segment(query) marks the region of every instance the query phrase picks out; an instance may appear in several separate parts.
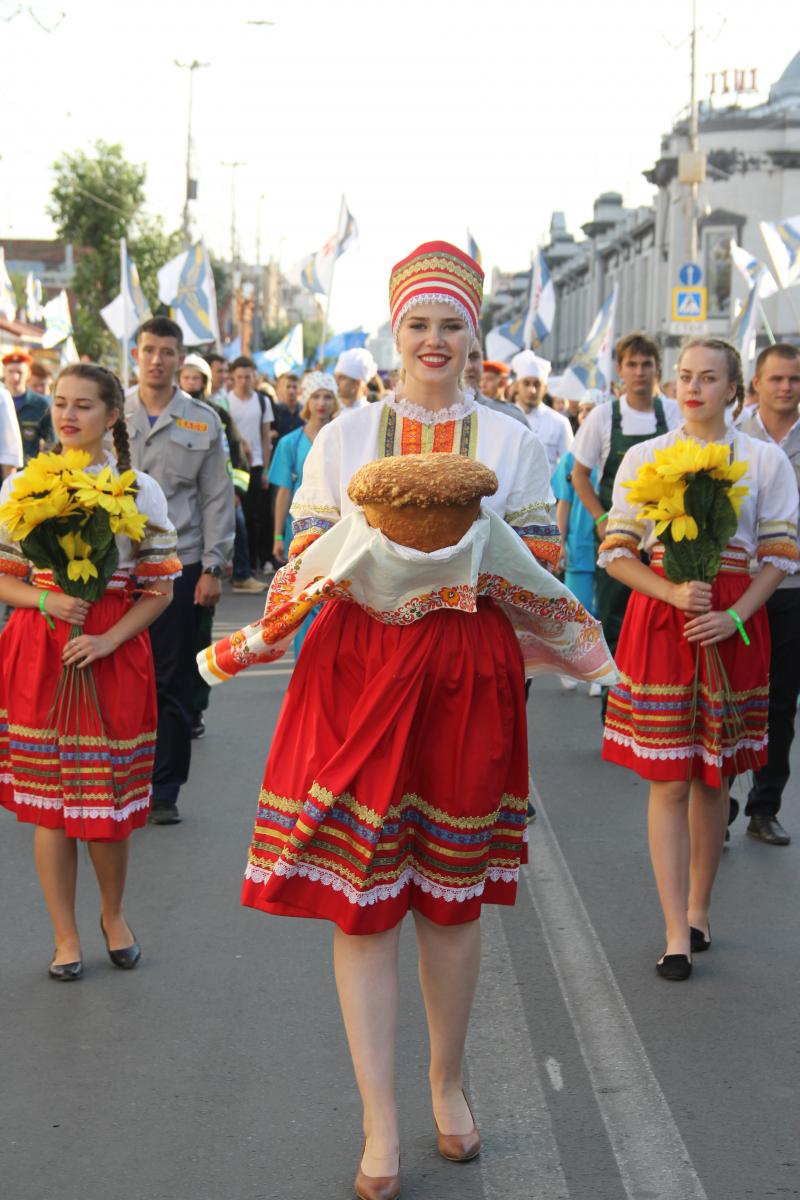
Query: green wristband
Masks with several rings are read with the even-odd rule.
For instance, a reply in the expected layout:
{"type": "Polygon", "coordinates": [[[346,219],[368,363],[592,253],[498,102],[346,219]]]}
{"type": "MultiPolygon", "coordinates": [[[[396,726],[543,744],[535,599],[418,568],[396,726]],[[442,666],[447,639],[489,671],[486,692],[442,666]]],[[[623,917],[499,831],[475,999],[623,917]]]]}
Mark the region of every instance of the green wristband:
{"type": "Polygon", "coordinates": [[[38,603],[39,610],[51,630],[55,630],[55,626],[54,622],[46,610],[45,605],[47,591],[43,589],[40,594],[39,605],[38,603]]]}
{"type": "Polygon", "coordinates": [[[596,528],[600,523],[608,518],[609,514],[607,513],[603,513],[595,519],[594,524],[596,528]]]}
{"type": "Polygon", "coordinates": [[[728,615],[730,615],[736,624],[738,631],[746,647],[750,645],[750,639],[747,634],[743,623],[738,613],[732,608],[726,610],[728,615]]]}

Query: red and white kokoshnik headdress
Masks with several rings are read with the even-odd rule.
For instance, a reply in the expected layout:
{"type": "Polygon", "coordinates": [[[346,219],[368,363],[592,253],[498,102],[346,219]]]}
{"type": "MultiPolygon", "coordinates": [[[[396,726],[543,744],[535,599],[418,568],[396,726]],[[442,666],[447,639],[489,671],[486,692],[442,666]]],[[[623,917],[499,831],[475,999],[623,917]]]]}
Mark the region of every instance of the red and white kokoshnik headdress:
{"type": "Polygon", "coordinates": [[[476,261],[457,247],[447,242],[437,241],[422,244],[391,269],[389,292],[392,331],[395,336],[403,318],[410,309],[418,304],[435,302],[451,304],[467,323],[473,334],[477,335],[479,315],[482,301],[484,273],[476,261]]]}

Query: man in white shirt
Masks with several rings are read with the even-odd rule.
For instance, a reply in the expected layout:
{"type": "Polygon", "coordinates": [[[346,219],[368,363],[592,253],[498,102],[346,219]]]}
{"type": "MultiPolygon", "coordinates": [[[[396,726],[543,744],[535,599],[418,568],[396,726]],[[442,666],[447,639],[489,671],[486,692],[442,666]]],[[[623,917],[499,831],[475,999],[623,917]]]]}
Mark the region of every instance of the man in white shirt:
{"type": "MultiPolygon", "coordinates": [[[[746,833],[773,845],[787,845],[791,837],[777,820],[784,789],[790,777],[790,759],[800,687],[800,574],[787,574],[766,605],[771,637],[771,657],[769,681],[768,740],[768,763],[755,773],[745,810],[750,819],[746,833]]],[[[759,406],[739,424],[743,433],[764,441],[774,441],[784,450],[793,466],[800,491],[800,348],[787,344],[776,344],[766,348],[758,355],[753,383],[759,406]]]]}
{"type": "Polygon", "coordinates": [[[247,356],[240,356],[231,363],[232,390],[227,395],[227,407],[243,441],[249,446],[250,480],[243,504],[249,544],[252,570],[256,571],[262,565],[259,561],[259,547],[266,545],[266,539],[262,535],[262,526],[270,525],[268,482],[267,475],[271,454],[271,432],[273,412],[269,397],[256,390],[257,370],[254,361],[247,356]]]}
{"type": "Polygon", "coordinates": [[[516,378],[512,386],[514,403],[524,414],[530,427],[542,443],[547,454],[551,475],[555,470],[561,457],[573,444],[573,432],[568,419],[545,404],[544,399],[551,366],[550,362],[529,350],[523,350],[511,359],[511,368],[516,378]]]}
{"type": "MultiPolygon", "coordinates": [[[[677,403],[659,395],[658,382],[661,369],[660,349],[655,340],[642,333],[635,332],[622,337],[615,346],[616,367],[624,387],[623,397],[597,406],[583,422],[573,446],[574,461],[572,480],[577,495],[594,520],[599,541],[605,536],[606,516],[610,510],[615,477],[624,454],[632,446],[676,428],[681,420],[677,403]],[[598,491],[591,483],[591,473],[596,468],[599,481],[598,491]]],[[[605,637],[612,655],[618,642],[630,590],[598,567],[595,576],[598,609],[605,637]]]]}
{"type": "Polygon", "coordinates": [[[0,479],[4,479],[23,465],[23,452],[22,439],[13,399],[10,392],[4,387],[0,385],[0,479]]]}
{"type": "Polygon", "coordinates": [[[367,385],[377,372],[377,365],[371,353],[364,348],[352,348],[341,353],[334,369],[334,376],[337,384],[340,409],[340,417],[348,412],[367,406],[369,402],[367,398],[368,389],[367,385]]]}

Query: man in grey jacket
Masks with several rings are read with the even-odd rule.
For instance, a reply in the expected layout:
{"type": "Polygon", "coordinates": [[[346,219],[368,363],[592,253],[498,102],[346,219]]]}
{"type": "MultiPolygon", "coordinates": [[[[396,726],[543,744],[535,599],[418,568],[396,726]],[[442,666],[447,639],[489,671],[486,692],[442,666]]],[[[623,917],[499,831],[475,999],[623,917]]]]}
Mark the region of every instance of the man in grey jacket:
{"type": "Polygon", "coordinates": [[[156,824],[174,824],[180,820],[177,803],[180,787],[188,778],[191,754],[192,696],[198,607],[215,605],[220,597],[222,575],[232,555],[235,528],[233,487],[228,471],[228,453],[220,420],[211,407],[181,391],[174,383],[184,356],[181,327],[168,318],[158,317],[146,321],[138,330],[135,354],[141,383],[127,395],[126,410],[132,466],[153,476],[165,492],[170,519],[176,527],[183,574],[175,583],[172,603],[150,628],[154,658],[158,704],[158,731],[154,771],[151,821],[156,824]]]}
{"type": "MultiPolygon", "coordinates": [[[[786,576],[766,605],[770,628],[771,646],[767,765],[754,773],[745,811],[750,818],[746,832],[770,845],[787,845],[791,838],[777,819],[783,792],[790,775],[790,755],[800,688],[800,574],[786,576]]],[[[775,442],[784,450],[793,466],[800,491],[800,348],[787,344],[778,344],[766,347],[758,357],[753,384],[758,400],[757,410],[742,421],[741,430],[752,437],[775,442]]]]}

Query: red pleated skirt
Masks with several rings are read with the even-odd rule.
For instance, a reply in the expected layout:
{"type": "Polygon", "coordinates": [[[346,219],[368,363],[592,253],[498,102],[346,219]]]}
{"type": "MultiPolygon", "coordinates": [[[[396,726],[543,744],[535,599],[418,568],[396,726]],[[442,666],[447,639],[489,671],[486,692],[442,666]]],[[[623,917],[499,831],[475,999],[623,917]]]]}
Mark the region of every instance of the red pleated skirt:
{"type": "MultiPolygon", "coordinates": [[[[157,719],[152,651],[146,631],[127,641],[108,657],[95,661],[91,666],[102,722],[86,692],[75,692],[75,700],[57,715],[53,708],[61,669],[61,652],[70,632],[69,624],[55,619],[53,631],[37,610],[15,610],[0,638],[0,802],[22,821],[65,831],[68,836],[85,840],[120,841],[145,823],[149,811],[157,719]]],[[[83,631],[89,634],[103,633],[117,622],[132,602],[124,589],[109,589],[90,609],[83,631]]]]}
{"type": "Polygon", "coordinates": [[[267,760],[242,894],[242,904],[273,914],[330,919],[348,933],[363,934],[389,930],[412,908],[441,925],[477,919],[483,902],[514,904],[520,862],[526,862],[528,770],[523,663],[517,640],[505,615],[487,599],[474,614],[438,610],[408,625],[382,624],[348,602],[329,602],[312,626],[294,671],[267,760]]]}
{"type": "MultiPolygon", "coordinates": [[[[723,779],[762,766],[766,761],[770,644],[768,619],[763,607],[744,625],[751,642],[747,647],[738,633],[715,646],[720,658],[699,650],[684,637],[685,614],[668,604],[634,591],[630,597],[615,659],[621,678],[609,694],[603,742],[603,758],[636,771],[641,777],[654,781],[700,780],[712,787],[720,787],[723,779]]],[[[751,576],[742,571],[722,569],[712,587],[712,608],[721,612],[733,607],[750,585],[751,576]]]]}

